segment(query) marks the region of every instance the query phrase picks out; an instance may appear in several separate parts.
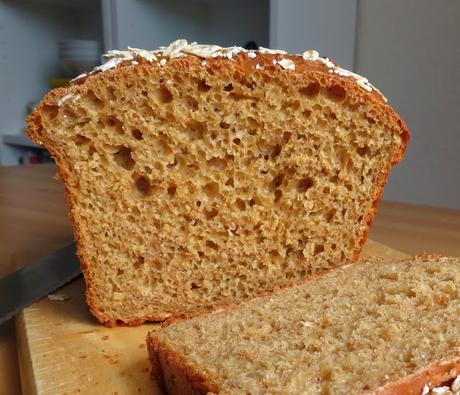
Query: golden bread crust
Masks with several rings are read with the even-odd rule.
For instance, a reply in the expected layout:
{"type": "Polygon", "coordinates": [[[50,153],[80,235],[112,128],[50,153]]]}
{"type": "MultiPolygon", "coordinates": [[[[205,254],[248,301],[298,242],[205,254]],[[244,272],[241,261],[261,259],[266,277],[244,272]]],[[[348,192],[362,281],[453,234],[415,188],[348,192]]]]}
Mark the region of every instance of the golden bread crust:
{"type": "Polygon", "coordinates": [[[428,385],[430,389],[440,386],[444,383],[460,375],[460,357],[451,360],[447,360],[437,364],[433,364],[395,382],[386,384],[386,385],[371,392],[368,394],[375,395],[421,395],[425,386],[428,385]]]}
{"type": "Polygon", "coordinates": [[[183,361],[173,352],[165,346],[158,343],[149,337],[147,340],[152,369],[152,375],[157,381],[161,388],[170,394],[182,394],[205,395],[211,393],[218,393],[220,388],[203,372],[197,371],[183,361]]]}
{"type": "MultiPolygon", "coordinates": [[[[409,139],[409,133],[406,124],[384,100],[380,94],[373,90],[369,92],[358,85],[354,79],[328,72],[328,68],[322,62],[304,60],[301,56],[289,55],[265,54],[259,53],[256,58],[250,58],[244,53],[239,53],[232,60],[221,58],[206,59],[206,66],[203,66],[200,58],[190,55],[169,60],[168,67],[175,67],[186,70],[194,68],[205,67],[212,69],[232,70],[237,69],[245,73],[253,73],[257,64],[261,67],[261,71],[272,78],[313,78],[328,86],[337,85],[344,87],[351,96],[355,96],[374,109],[377,114],[392,125],[397,125],[402,141],[401,147],[384,169],[377,181],[378,186],[373,201],[373,209],[368,214],[359,241],[352,257],[356,260],[367,238],[369,228],[375,217],[377,210],[377,206],[387,179],[390,168],[402,158],[409,139]],[[288,59],[295,63],[295,70],[285,70],[272,62],[281,59],[288,59]]],[[[47,94],[35,110],[28,118],[28,126],[27,133],[36,143],[45,145],[55,159],[60,175],[64,182],[69,210],[69,215],[73,225],[77,247],[78,254],[87,286],[86,297],[91,310],[98,320],[108,326],[122,325],[137,325],[148,320],[161,321],[167,318],[171,315],[146,316],[123,322],[107,316],[98,305],[94,285],[94,275],[82,240],[77,211],[74,208],[76,203],[71,186],[75,181],[72,175],[72,168],[67,164],[67,160],[44,130],[41,120],[44,109],[48,106],[55,106],[67,95],[75,95],[83,94],[102,81],[118,78],[126,74],[147,68],[161,68],[159,64],[155,62],[151,63],[140,57],[137,64],[123,62],[116,68],[100,73],[78,79],[68,87],[55,89],[47,94]]]]}

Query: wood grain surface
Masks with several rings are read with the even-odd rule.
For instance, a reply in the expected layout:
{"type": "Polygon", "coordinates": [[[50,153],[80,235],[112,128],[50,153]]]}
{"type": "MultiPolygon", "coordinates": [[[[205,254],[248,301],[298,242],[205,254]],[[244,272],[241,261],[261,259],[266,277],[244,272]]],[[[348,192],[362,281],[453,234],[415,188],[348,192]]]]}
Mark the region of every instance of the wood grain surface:
{"type": "MultiPolygon", "coordinates": [[[[37,165],[33,166],[0,167],[0,277],[23,265],[28,264],[52,251],[65,245],[73,239],[71,227],[67,215],[67,210],[63,193],[63,186],[53,178],[56,168],[52,165],[37,165]]],[[[445,255],[460,256],[460,210],[443,209],[416,205],[382,201],[379,206],[379,211],[370,233],[372,239],[409,254],[414,254],[421,251],[435,252],[445,255]]],[[[14,322],[11,320],[0,326],[0,395],[15,395],[21,393],[14,329],[14,322]]],[[[84,361],[75,365],[77,370],[85,366],[84,361]]]]}

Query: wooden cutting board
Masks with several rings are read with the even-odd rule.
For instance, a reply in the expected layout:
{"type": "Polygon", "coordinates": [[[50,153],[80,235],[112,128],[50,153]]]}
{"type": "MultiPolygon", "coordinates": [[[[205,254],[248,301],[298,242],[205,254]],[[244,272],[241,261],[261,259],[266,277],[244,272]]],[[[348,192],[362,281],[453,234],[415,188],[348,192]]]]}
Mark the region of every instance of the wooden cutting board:
{"type": "MultiPolygon", "coordinates": [[[[102,326],[91,316],[84,300],[84,279],[79,278],[59,290],[58,294],[67,296],[68,300],[54,301],[44,298],[23,311],[16,319],[16,331],[21,374],[22,390],[24,394],[56,395],[69,394],[162,394],[157,385],[150,377],[150,369],[145,342],[147,332],[158,328],[158,324],[148,324],[132,328],[126,327],[107,328],[102,326]]],[[[364,247],[362,257],[375,256],[402,257],[404,254],[378,243],[369,240],[364,247]]]]}

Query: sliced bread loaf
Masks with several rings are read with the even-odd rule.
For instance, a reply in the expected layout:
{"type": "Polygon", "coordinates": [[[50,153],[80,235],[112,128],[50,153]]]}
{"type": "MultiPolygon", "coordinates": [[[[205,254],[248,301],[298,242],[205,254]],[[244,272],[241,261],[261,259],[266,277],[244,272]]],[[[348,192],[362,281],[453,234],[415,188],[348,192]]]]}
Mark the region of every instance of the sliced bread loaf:
{"type": "Polygon", "coordinates": [[[109,52],[107,63],[76,79],[68,88],[54,90],[47,95],[29,118],[28,134],[37,142],[45,145],[55,158],[65,185],[87,289],[87,299],[92,311],[100,321],[110,326],[119,322],[134,324],[230,303],[300,281],[313,273],[357,258],[366,237],[391,166],[402,158],[409,136],[406,126],[378,91],[363,78],[340,68],[311,50],[299,56],[263,49],[256,51],[189,44],[183,39],[152,53],[137,49],[109,52]]]}
{"type": "Polygon", "coordinates": [[[247,301],[236,307],[187,320],[178,320],[160,330],[150,333],[147,342],[155,376],[170,394],[292,394],[360,394],[364,393],[418,395],[427,394],[434,388],[451,386],[456,391],[460,391],[460,379],[454,380],[460,373],[460,260],[451,258],[420,257],[396,262],[390,261],[358,263],[333,270],[301,285],[282,290],[272,295],[247,301]]]}

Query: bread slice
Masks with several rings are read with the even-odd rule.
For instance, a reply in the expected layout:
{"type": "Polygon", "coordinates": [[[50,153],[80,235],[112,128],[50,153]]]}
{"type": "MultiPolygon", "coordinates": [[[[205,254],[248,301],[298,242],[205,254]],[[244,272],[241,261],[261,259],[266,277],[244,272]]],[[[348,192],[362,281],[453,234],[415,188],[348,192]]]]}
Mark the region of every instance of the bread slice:
{"type": "Polygon", "coordinates": [[[339,68],[313,51],[307,51],[303,56],[268,50],[248,51],[238,48],[191,45],[180,39],[166,48],[152,52],[136,49],[110,52],[106,63],[89,74],[78,78],[67,88],[50,91],[29,118],[28,134],[37,142],[44,144],[55,158],[65,185],[87,289],[87,300],[95,316],[107,325],[140,323],[232,303],[300,281],[311,274],[357,258],[365,240],[391,166],[402,158],[409,136],[406,126],[386,102],[382,95],[363,78],[339,68]]]}
{"type": "Polygon", "coordinates": [[[150,333],[147,342],[155,376],[170,394],[204,394],[208,393],[231,394],[358,394],[362,393],[420,395],[435,387],[451,385],[454,378],[460,374],[460,259],[426,256],[396,261],[387,261],[358,263],[333,270],[297,286],[282,290],[277,293],[245,302],[236,307],[187,320],[177,320],[164,328],[150,333]]]}

